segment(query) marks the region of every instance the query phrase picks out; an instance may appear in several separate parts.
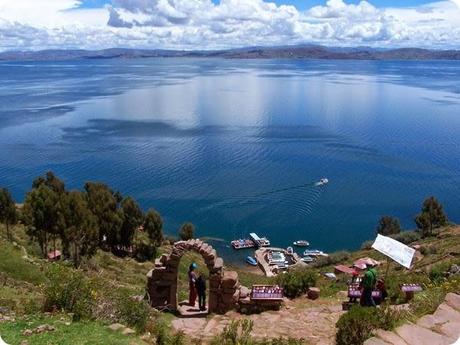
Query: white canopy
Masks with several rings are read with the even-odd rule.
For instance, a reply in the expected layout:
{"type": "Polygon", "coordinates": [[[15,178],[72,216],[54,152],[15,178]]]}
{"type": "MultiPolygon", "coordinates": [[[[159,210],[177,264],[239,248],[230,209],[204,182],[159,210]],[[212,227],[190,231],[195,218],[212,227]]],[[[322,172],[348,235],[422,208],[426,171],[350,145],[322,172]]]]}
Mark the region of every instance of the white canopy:
{"type": "Polygon", "coordinates": [[[411,248],[400,242],[388,237],[378,234],[376,239],[372,246],[376,250],[380,252],[389,257],[403,266],[409,269],[416,249],[411,248]]]}

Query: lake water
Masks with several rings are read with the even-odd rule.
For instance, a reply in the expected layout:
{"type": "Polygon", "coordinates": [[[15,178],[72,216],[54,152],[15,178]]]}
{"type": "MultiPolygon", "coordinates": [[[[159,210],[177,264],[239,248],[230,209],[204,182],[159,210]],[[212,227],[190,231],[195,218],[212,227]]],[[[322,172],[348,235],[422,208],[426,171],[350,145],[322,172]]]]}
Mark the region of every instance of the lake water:
{"type": "Polygon", "coordinates": [[[166,232],[175,233],[182,222],[191,221],[196,225],[198,235],[216,238],[215,244],[227,259],[239,260],[246,254],[232,255],[227,242],[253,232],[269,237],[273,244],[286,247],[298,239],[309,239],[312,247],[329,251],[358,248],[364,240],[373,238],[379,216],[388,214],[399,217],[404,227],[410,228],[424,198],[433,194],[441,200],[451,220],[460,222],[460,62],[411,62],[183,59],[140,59],[136,60],[99,60],[67,62],[0,63],[0,185],[10,188],[17,200],[22,200],[34,177],[52,170],[64,179],[69,188],[81,188],[85,181],[98,180],[136,198],[144,208],[154,207],[163,215],[166,232]],[[315,182],[325,176],[331,181],[327,186],[315,186],[315,182]]]}

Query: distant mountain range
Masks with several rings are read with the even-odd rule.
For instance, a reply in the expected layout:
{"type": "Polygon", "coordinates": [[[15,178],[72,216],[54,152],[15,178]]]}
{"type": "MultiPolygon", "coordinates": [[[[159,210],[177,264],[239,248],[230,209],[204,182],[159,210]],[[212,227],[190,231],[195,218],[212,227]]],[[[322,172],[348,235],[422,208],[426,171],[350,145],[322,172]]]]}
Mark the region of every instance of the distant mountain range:
{"type": "Polygon", "coordinates": [[[134,49],[117,48],[100,50],[53,50],[31,51],[12,51],[0,53],[0,60],[9,61],[22,60],[49,61],[85,59],[143,58],[158,57],[196,57],[242,59],[303,59],[376,60],[460,60],[460,50],[434,50],[415,48],[383,49],[378,49],[365,47],[343,48],[308,45],[295,46],[254,47],[224,50],[205,51],[201,50],[191,51],[134,49]]]}

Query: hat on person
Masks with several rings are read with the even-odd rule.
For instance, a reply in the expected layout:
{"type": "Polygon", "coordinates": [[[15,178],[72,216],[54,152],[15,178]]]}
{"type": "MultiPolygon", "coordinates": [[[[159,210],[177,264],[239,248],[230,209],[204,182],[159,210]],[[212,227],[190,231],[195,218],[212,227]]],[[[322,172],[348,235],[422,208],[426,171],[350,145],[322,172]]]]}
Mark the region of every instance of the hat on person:
{"type": "Polygon", "coordinates": [[[193,269],[196,269],[197,267],[197,265],[194,261],[191,265],[192,270],[193,269]]]}

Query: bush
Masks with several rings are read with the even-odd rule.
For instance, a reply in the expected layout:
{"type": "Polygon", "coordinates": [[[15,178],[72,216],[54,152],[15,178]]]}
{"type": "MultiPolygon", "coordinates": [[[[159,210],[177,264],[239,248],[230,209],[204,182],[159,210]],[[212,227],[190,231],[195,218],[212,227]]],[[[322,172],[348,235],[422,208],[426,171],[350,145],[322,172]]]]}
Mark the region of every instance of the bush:
{"type": "Polygon", "coordinates": [[[448,278],[449,274],[449,271],[452,265],[456,264],[460,264],[460,260],[450,260],[439,263],[433,265],[430,270],[429,275],[430,278],[433,283],[440,283],[444,281],[448,278]]]}
{"type": "Polygon", "coordinates": [[[398,234],[390,236],[391,237],[396,240],[405,244],[409,244],[417,241],[421,239],[421,236],[419,232],[411,231],[405,231],[398,234]]]}
{"type": "Polygon", "coordinates": [[[66,312],[73,313],[75,320],[92,317],[92,311],[94,299],[89,282],[84,276],[81,271],[71,269],[59,264],[51,264],[46,273],[48,280],[44,288],[44,294],[45,298],[44,305],[44,310],[47,311],[61,310],[66,312]]]}
{"type": "Polygon", "coordinates": [[[147,331],[151,333],[154,336],[156,345],[181,345],[185,344],[185,336],[183,332],[179,332],[172,335],[170,329],[165,321],[158,319],[153,321],[149,321],[147,325],[147,331]]]}
{"type": "Polygon", "coordinates": [[[140,262],[143,262],[151,260],[156,256],[157,248],[150,244],[143,241],[140,241],[136,243],[135,259],[140,262]]]}
{"type": "Polygon", "coordinates": [[[281,286],[284,290],[285,295],[291,298],[294,298],[299,296],[306,292],[308,288],[316,285],[318,277],[318,274],[312,270],[308,269],[295,269],[282,274],[279,274],[276,278],[277,284],[281,286]]]}
{"type": "Polygon", "coordinates": [[[336,325],[338,330],[336,336],[336,345],[359,345],[363,344],[365,340],[371,337],[374,330],[379,329],[389,330],[393,329],[402,318],[400,312],[393,310],[388,307],[372,308],[367,307],[354,306],[345,314],[340,317],[336,325]]]}
{"type": "Polygon", "coordinates": [[[149,305],[144,301],[140,301],[136,299],[127,292],[120,292],[117,297],[116,306],[119,314],[119,318],[120,322],[124,323],[130,326],[135,328],[139,332],[144,332],[146,328],[147,323],[151,314],[149,305]]]}
{"type": "Polygon", "coordinates": [[[363,242],[361,246],[361,249],[364,250],[369,250],[371,249],[374,242],[373,240],[369,240],[364,242],[363,242]]]}
{"type": "Polygon", "coordinates": [[[192,239],[194,236],[195,228],[193,224],[191,223],[184,223],[181,227],[179,231],[179,235],[180,239],[185,241],[188,240],[192,239]]]}

